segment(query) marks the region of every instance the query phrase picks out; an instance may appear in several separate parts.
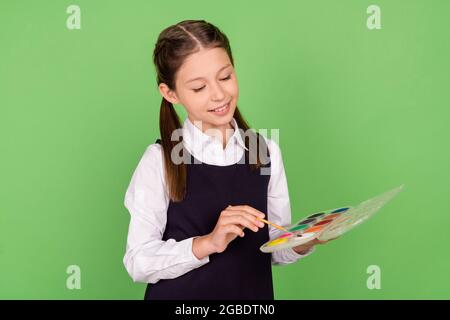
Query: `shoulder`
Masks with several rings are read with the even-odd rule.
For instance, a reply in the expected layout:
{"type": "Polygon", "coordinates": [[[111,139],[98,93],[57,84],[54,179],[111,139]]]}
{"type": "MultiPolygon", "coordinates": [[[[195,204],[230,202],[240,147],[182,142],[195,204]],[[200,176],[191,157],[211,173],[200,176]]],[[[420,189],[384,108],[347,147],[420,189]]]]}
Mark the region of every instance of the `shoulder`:
{"type": "Polygon", "coordinates": [[[156,143],[152,143],[146,147],[142,155],[138,165],[136,171],[143,174],[147,174],[157,175],[162,177],[161,173],[163,172],[163,159],[162,148],[160,144],[156,143]]]}
{"type": "Polygon", "coordinates": [[[162,160],[162,148],[161,144],[157,143],[153,143],[149,145],[145,149],[143,157],[153,159],[153,160],[160,159],[162,160]]]}
{"type": "Polygon", "coordinates": [[[137,166],[134,171],[130,182],[126,191],[125,200],[125,206],[132,212],[139,212],[143,214],[150,212],[156,208],[164,208],[168,201],[166,190],[166,186],[165,177],[163,173],[162,152],[161,145],[154,143],[147,146],[142,154],[137,166]]]}

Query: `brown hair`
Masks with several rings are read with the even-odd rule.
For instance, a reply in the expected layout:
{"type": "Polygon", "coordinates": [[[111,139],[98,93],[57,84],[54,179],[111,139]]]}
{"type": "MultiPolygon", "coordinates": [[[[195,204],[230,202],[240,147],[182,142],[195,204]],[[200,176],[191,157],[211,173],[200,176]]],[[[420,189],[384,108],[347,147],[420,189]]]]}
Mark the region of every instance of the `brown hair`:
{"type": "MultiPolygon", "coordinates": [[[[173,91],[175,88],[175,78],[177,72],[187,57],[203,48],[222,48],[226,51],[233,66],[234,64],[231,50],[228,39],[217,27],[203,20],[185,20],[169,27],[163,30],[159,36],[153,54],[153,61],[155,65],[157,76],[157,84],[164,83],[173,91]]],[[[185,163],[176,164],[171,161],[171,152],[175,145],[180,142],[171,140],[171,136],[174,131],[181,128],[180,120],[172,104],[163,97],[161,102],[159,123],[164,162],[165,172],[169,196],[172,201],[181,201],[184,197],[186,193],[186,185],[187,171],[185,163]]],[[[237,106],[234,115],[239,128],[246,132],[250,128],[242,116],[237,106]]],[[[250,163],[252,170],[258,169],[262,166],[259,153],[255,160],[250,163]]],[[[244,138],[245,144],[252,153],[248,140],[244,138]]],[[[257,146],[256,150],[259,150],[260,137],[257,141],[257,146]]],[[[246,157],[248,157],[248,152],[246,149],[246,157]]]]}

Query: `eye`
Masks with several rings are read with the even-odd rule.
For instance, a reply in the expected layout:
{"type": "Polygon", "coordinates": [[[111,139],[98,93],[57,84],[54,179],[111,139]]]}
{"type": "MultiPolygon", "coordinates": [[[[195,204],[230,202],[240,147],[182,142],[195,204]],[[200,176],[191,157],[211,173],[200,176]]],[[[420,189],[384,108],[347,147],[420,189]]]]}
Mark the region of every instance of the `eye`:
{"type": "MultiPolygon", "coordinates": [[[[226,77],[219,80],[225,81],[231,79],[231,75],[230,75],[226,77]]],[[[193,89],[194,92],[198,92],[202,90],[205,86],[203,86],[203,87],[195,89],[193,89]]]]}
{"type": "Polygon", "coordinates": [[[193,89],[194,92],[198,92],[202,90],[205,86],[202,87],[197,89],[193,89]]]}

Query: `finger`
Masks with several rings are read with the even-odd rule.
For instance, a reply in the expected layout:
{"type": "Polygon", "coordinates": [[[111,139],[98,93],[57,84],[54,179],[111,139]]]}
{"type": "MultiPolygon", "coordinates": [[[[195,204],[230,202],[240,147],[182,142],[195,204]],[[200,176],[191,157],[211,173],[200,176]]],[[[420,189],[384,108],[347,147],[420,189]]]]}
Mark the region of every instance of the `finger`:
{"type": "Polygon", "coordinates": [[[323,241],[318,239],[314,239],[316,242],[316,244],[324,244],[328,242],[330,240],[327,240],[323,241]]]}
{"type": "Polygon", "coordinates": [[[313,246],[321,243],[321,241],[316,238],[313,239],[305,243],[304,246],[313,246]]]}
{"type": "Polygon", "coordinates": [[[228,208],[224,210],[221,215],[225,217],[239,215],[244,217],[249,220],[256,226],[260,228],[264,227],[264,223],[258,219],[259,218],[245,211],[234,209],[235,210],[231,210],[228,208]]]}
{"type": "Polygon", "coordinates": [[[240,210],[248,213],[260,218],[264,218],[265,216],[266,215],[262,212],[250,206],[246,205],[238,205],[236,206],[228,206],[227,209],[232,210],[240,210]]]}
{"type": "Polygon", "coordinates": [[[256,232],[260,229],[259,228],[264,226],[262,223],[262,226],[260,225],[255,224],[255,222],[247,218],[246,216],[242,215],[233,215],[231,216],[227,216],[221,219],[221,224],[224,225],[232,224],[245,226],[255,232],[256,232]]]}
{"type": "Polygon", "coordinates": [[[235,234],[238,236],[242,237],[245,235],[244,231],[237,226],[232,224],[228,224],[223,227],[223,232],[227,234],[230,233],[235,234]]]}
{"type": "Polygon", "coordinates": [[[241,211],[245,212],[258,218],[264,218],[265,216],[266,215],[262,212],[250,206],[246,205],[238,205],[236,206],[228,206],[227,208],[228,210],[241,211]]]}
{"type": "Polygon", "coordinates": [[[251,222],[256,226],[260,228],[262,228],[265,226],[264,223],[255,216],[244,211],[238,210],[232,210],[233,214],[231,215],[238,215],[243,217],[251,222]]]}
{"type": "Polygon", "coordinates": [[[256,218],[254,222],[251,220],[244,215],[242,214],[240,215],[239,214],[235,215],[227,216],[222,219],[222,223],[223,225],[230,224],[238,224],[248,228],[255,232],[256,232],[265,225],[257,225],[258,221],[257,223],[256,218]]]}

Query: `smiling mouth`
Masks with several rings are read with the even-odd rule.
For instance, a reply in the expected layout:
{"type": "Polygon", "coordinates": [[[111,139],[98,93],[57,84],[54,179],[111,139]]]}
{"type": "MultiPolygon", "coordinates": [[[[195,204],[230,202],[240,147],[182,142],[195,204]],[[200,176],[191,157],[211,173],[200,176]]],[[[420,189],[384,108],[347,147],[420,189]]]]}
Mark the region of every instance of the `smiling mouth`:
{"type": "Polygon", "coordinates": [[[215,111],[216,112],[225,110],[229,105],[231,101],[231,100],[225,104],[214,109],[207,110],[209,111],[207,112],[211,112],[215,111]]]}

